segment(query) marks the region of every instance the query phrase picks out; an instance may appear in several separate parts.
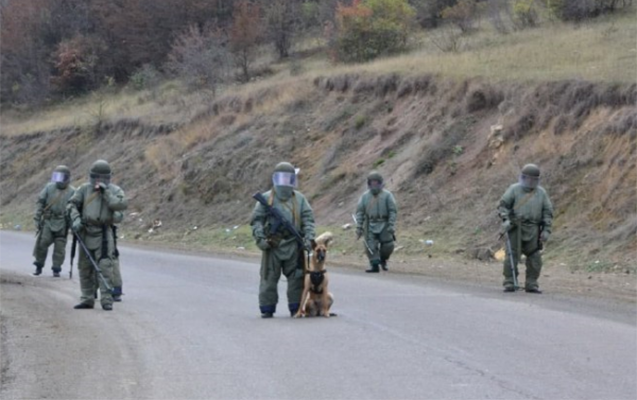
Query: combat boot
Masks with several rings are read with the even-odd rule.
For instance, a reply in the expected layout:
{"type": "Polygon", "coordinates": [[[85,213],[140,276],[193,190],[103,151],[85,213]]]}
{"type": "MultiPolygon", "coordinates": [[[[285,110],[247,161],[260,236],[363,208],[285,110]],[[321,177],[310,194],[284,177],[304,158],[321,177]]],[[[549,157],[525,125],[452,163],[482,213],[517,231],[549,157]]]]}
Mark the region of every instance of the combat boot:
{"type": "Polygon", "coordinates": [[[106,311],[112,311],[113,309],[113,308],[112,304],[108,304],[108,303],[106,304],[102,304],[102,309],[106,311]]]}
{"type": "Polygon", "coordinates": [[[276,305],[269,305],[267,306],[260,306],[261,316],[261,318],[272,318],[276,310],[276,305]]]}
{"type": "Polygon", "coordinates": [[[53,273],[53,277],[60,277],[61,268],[59,267],[53,267],[52,269],[53,273]]]}
{"type": "Polygon", "coordinates": [[[380,263],[380,267],[381,267],[383,271],[388,271],[387,260],[381,260],[380,263]]]}
{"type": "Polygon", "coordinates": [[[41,275],[43,267],[41,264],[35,263],[33,264],[37,267],[36,268],[35,272],[32,273],[33,276],[37,276],[41,275]]]}
{"type": "Polygon", "coordinates": [[[369,273],[379,273],[379,263],[378,261],[374,261],[370,263],[370,269],[368,269],[364,272],[369,273]]]}
{"type": "Polygon", "coordinates": [[[112,297],[114,302],[121,302],[122,300],[121,296],[123,295],[121,287],[114,287],[112,293],[112,297]]]}
{"type": "Polygon", "coordinates": [[[92,304],[84,303],[80,303],[76,305],[75,304],[74,309],[93,309],[94,307],[94,305],[92,304]]]}
{"type": "Polygon", "coordinates": [[[293,317],[295,316],[299,309],[300,305],[299,303],[289,303],[288,306],[290,312],[290,316],[293,317]]]}

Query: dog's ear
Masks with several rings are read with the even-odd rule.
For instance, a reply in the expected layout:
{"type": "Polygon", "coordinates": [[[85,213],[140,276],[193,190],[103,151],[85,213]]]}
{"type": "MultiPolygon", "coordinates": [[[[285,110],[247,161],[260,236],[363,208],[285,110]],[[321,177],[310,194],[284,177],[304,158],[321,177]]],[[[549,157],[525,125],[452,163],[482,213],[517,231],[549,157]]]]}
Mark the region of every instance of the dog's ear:
{"type": "Polygon", "coordinates": [[[313,239],[309,242],[311,243],[312,250],[315,250],[317,246],[317,242],[313,239]]]}

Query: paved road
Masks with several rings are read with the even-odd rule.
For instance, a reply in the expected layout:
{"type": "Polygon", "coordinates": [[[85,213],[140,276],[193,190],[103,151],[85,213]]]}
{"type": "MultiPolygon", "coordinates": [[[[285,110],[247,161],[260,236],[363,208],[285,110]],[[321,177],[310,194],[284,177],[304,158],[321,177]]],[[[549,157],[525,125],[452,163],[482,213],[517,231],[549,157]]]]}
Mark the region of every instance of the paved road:
{"type": "MultiPolygon", "coordinates": [[[[370,276],[350,269],[330,269],[337,318],[293,320],[281,306],[274,319],[260,320],[257,305],[258,267],[254,261],[226,260],[200,255],[126,247],[121,248],[126,295],[112,313],[101,310],[72,310],[80,292],[76,274],[73,280],[52,278],[48,264],[43,277],[29,277],[32,236],[0,231],[2,339],[2,399],[35,398],[88,399],[254,399],[637,399],[637,325],[634,305],[555,296],[501,293],[495,288],[451,284],[420,277],[390,274],[370,276]]],[[[285,304],[285,282],[281,282],[280,295],[285,304]]]]}

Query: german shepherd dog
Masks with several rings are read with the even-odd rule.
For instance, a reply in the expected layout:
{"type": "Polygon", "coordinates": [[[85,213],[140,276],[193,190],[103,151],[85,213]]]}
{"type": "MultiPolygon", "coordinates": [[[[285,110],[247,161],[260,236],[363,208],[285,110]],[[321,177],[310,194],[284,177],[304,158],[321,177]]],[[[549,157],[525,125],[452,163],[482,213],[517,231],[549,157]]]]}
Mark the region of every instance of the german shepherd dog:
{"type": "Polygon", "coordinates": [[[301,299],[301,305],[295,317],[296,318],[308,316],[322,316],[327,318],[336,314],[330,314],[330,309],[333,303],[333,296],[328,290],[329,277],[325,268],[326,257],[329,245],[333,240],[333,236],[331,232],[325,232],[318,237],[312,244],[313,252],[310,263],[306,272],[304,280],[304,287],[301,299]]]}

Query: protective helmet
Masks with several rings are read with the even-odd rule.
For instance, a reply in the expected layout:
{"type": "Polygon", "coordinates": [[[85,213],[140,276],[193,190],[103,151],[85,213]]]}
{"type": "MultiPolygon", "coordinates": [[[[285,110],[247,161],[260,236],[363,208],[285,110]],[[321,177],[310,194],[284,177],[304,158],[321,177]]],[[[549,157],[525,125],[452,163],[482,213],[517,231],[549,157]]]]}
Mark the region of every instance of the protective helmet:
{"type": "Polygon", "coordinates": [[[287,162],[281,162],[275,166],[274,172],[272,176],[273,184],[277,186],[297,187],[296,171],[294,167],[291,163],[287,162]]]}
{"type": "Polygon", "coordinates": [[[94,185],[100,182],[108,185],[110,183],[111,175],[111,170],[110,166],[107,161],[103,160],[98,160],[92,164],[90,171],[90,182],[94,185]]]}
{"type": "Polygon", "coordinates": [[[378,172],[377,171],[373,171],[368,174],[367,180],[367,184],[369,189],[372,193],[372,194],[376,195],[382,191],[383,187],[383,179],[382,175],[378,172]]]}
{"type": "Polygon", "coordinates": [[[540,170],[538,166],[534,164],[527,164],[522,168],[521,172],[523,175],[540,178],[540,170]]]}
{"type": "Polygon", "coordinates": [[[367,179],[368,185],[369,185],[371,181],[377,181],[382,184],[383,182],[383,178],[381,174],[377,171],[373,171],[369,173],[367,179]]]}
{"type": "Polygon", "coordinates": [[[530,189],[534,189],[538,186],[539,182],[540,174],[540,170],[538,166],[534,164],[527,164],[521,169],[520,181],[521,185],[526,188],[530,189]]]}
{"type": "Polygon", "coordinates": [[[64,165],[59,165],[53,170],[51,181],[56,183],[58,188],[63,189],[67,186],[70,181],[71,173],[69,168],[64,165]]]}

